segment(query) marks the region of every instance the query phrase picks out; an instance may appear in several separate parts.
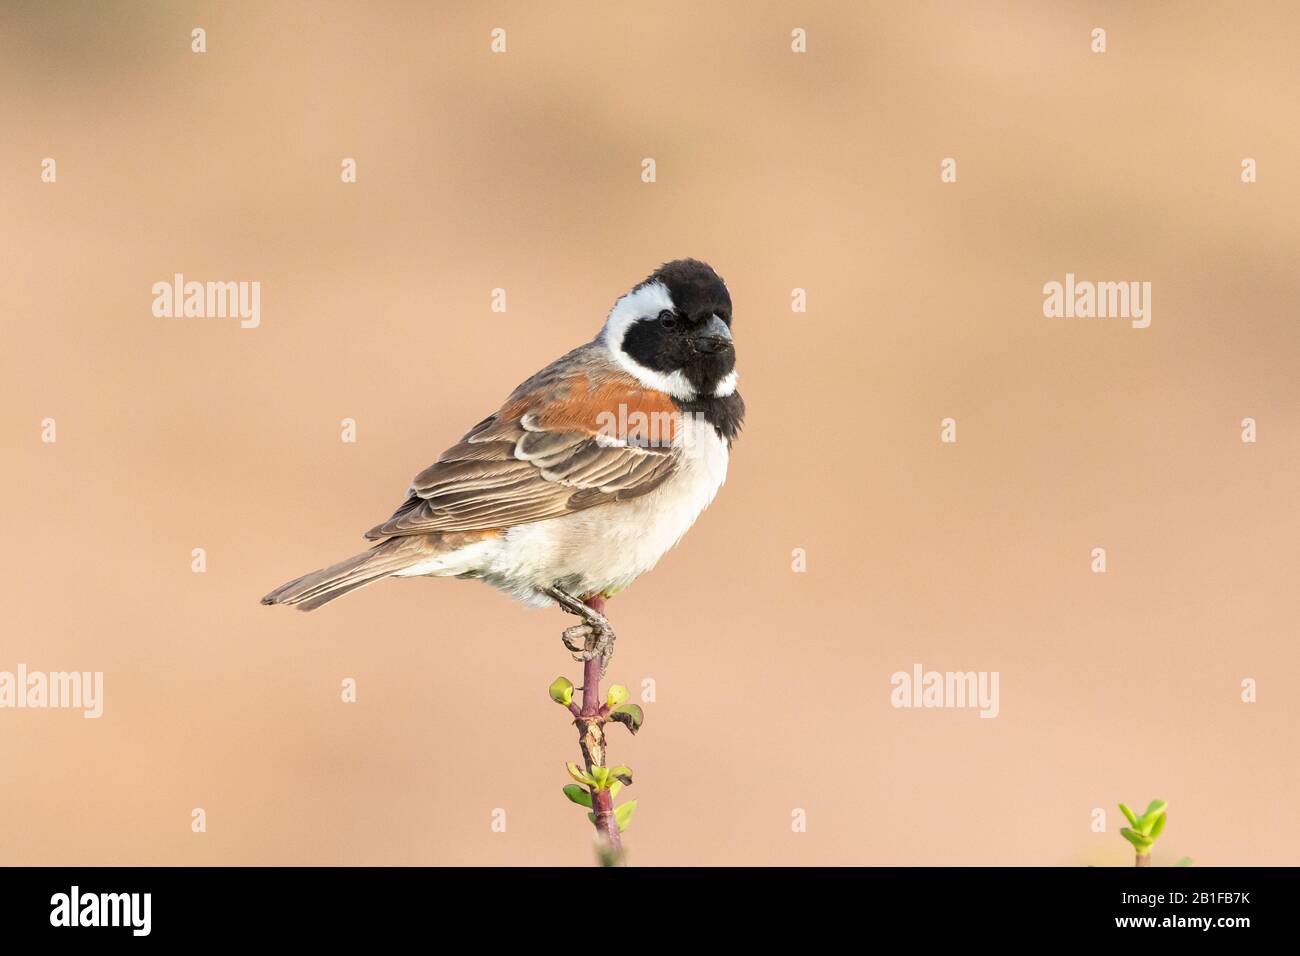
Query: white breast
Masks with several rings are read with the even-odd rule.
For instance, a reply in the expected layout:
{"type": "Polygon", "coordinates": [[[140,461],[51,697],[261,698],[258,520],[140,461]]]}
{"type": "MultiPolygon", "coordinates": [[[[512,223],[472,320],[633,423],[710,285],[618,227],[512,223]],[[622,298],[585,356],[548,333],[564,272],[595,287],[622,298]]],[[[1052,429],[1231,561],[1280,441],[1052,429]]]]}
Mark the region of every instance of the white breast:
{"type": "Polygon", "coordinates": [[[729,456],[728,445],[706,421],[684,414],[674,442],[681,457],[676,471],[655,490],[632,500],[602,505],[562,517],[514,527],[496,545],[479,574],[484,580],[529,603],[547,603],[536,598],[536,589],[557,584],[576,594],[612,593],[624,587],[641,574],[651,569],[682,537],[712,500],[725,480],[729,456]]]}

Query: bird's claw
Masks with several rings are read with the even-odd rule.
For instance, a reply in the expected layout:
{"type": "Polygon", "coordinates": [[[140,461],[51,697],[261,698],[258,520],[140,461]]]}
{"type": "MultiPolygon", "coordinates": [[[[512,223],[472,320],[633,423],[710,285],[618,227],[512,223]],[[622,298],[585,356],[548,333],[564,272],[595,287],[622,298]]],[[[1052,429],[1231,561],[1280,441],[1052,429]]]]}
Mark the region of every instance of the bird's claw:
{"type": "Polygon", "coordinates": [[[584,655],[592,631],[587,624],[579,624],[565,629],[562,633],[562,641],[567,649],[574,654],[576,660],[585,660],[584,655]]]}
{"type": "Polygon", "coordinates": [[[584,663],[599,656],[601,660],[603,677],[613,654],[613,647],[616,636],[615,631],[607,624],[583,623],[566,628],[562,634],[562,643],[572,653],[575,660],[584,663]]]}
{"type": "Polygon", "coordinates": [[[571,595],[558,588],[550,588],[545,591],[564,611],[583,618],[583,623],[565,629],[562,635],[563,645],[573,654],[574,660],[585,663],[598,656],[601,658],[601,675],[603,679],[613,652],[613,646],[616,635],[607,618],[602,614],[571,595]]]}

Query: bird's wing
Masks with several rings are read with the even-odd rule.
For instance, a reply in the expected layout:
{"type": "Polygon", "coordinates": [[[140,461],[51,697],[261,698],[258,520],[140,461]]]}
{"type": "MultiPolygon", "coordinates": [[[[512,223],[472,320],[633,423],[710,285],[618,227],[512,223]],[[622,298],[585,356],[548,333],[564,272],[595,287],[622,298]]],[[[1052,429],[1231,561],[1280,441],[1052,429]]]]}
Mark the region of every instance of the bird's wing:
{"type": "Polygon", "coordinates": [[[519,387],[500,410],[477,425],[414,479],[406,500],[391,518],[365,535],[372,540],[432,532],[490,531],[555,517],[607,503],[633,498],[657,488],[677,467],[680,442],[674,442],[681,418],[669,395],[643,387],[620,369],[573,360],[574,352],[519,387]]]}

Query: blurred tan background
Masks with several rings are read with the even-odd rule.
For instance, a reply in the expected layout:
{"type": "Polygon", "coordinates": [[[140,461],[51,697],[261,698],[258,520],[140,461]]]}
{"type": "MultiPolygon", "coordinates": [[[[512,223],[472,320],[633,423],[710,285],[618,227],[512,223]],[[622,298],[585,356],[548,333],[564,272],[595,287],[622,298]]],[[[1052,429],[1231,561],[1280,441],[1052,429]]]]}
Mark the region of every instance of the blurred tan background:
{"type": "Polygon", "coordinates": [[[560,793],[576,736],[545,690],[556,674],[579,675],[558,641],[566,616],[520,608],[482,585],[445,580],[387,581],[308,615],[256,603],[283,580],[361,550],[360,533],[392,512],[410,478],[541,364],[594,335],[615,298],[666,258],[709,260],[731,285],[747,421],[726,487],[679,549],[610,605],[620,639],[610,678],[658,688],[638,738],[615,729],[611,755],[635,768],[639,810],[626,838],[633,864],[1132,864],[1115,802],[1171,801],[1156,864],[1300,863],[1296,729],[1300,306],[1300,85],[1294,4],[788,3],[134,3],[70,5],[7,2],[0,10],[0,256],[4,294],[0,669],[103,670],[105,713],[0,710],[0,862],[32,864],[587,864],[590,828],[560,793]],[[1001,672],[1001,714],[891,708],[889,675],[913,667],[1001,672]],[[262,327],[152,316],[152,283],[186,278],[262,282],[262,327]],[[1043,317],[1041,287],[1065,277],[1152,282],[1153,323],[1043,317]],[[1091,548],[1108,548],[1109,573],[1090,573],[1091,548]],[[939,443],[942,418],[958,420],[958,443],[939,443]],[[1258,160],[1259,182],[1240,183],[1242,157],[1258,160]],[[507,29],[507,53],[490,53],[490,29],[507,29]],[[939,182],[945,156],[958,159],[958,183],[939,182]],[[340,183],[342,158],[357,159],[358,183],[340,183]],[[1239,440],[1245,416],[1259,421],[1258,444],[1239,440]],[[1108,810],[1108,833],[1090,832],[1093,807],[1108,810]],[[790,52],[792,28],[807,29],[808,53],[790,52]],[[658,182],[640,182],[641,158],[656,158],[658,182]],[[508,313],[489,311],[494,287],[508,290],[508,313]],[[1107,29],[1108,53],[1089,52],[1095,26],[1107,29]],[[190,52],[192,27],[207,30],[207,53],[190,52]],[[40,182],[42,158],[57,159],[57,183],[40,182]],[[1258,703],[1240,701],[1242,678],[1258,681],[1258,703]],[[358,703],[339,701],[345,677],[358,680],[358,703]],[[807,314],[790,311],[793,288],[807,289],[807,314]],[[340,441],[341,419],[357,420],[358,442],[340,441]],[[791,572],[792,548],[807,549],[807,573],[791,572]],[[41,443],[43,418],[57,420],[57,444],[41,443]],[[194,807],[207,811],[207,833],[190,832],[194,807]]]}

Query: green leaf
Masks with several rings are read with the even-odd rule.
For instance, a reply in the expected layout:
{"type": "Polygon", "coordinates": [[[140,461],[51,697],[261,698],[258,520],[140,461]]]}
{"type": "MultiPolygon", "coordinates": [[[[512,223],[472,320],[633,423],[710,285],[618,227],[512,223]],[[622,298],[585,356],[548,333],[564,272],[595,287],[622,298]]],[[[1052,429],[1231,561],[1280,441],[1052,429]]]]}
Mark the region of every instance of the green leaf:
{"type": "Polygon", "coordinates": [[[566,707],[573,701],[574,687],[571,681],[564,677],[559,677],[548,687],[549,695],[552,700],[561,705],[566,707]]]}
{"type": "Polygon", "coordinates": [[[598,766],[592,768],[591,772],[596,788],[601,790],[607,789],[610,781],[610,772],[608,768],[598,766]]]}
{"type": "Polygon", "coordinates": [[[607,696],[607,705],[612,708],[617,708],[628,700],[630,695],[628,690],[625,686],[618,684],[614,684],[609,689],[607,696]]]}
{"type": "Polygon", "coordinates": [[[1164,813],[1167,808],[1167,801],[1161,800],[1153,800],[1149,805],[1144,815],[1147,817],[1157,813],[1164,813]]]}
{"type": "Polygon", "coordinates": [[[592,798],[588,790],[583,787],[576,784],[570,784],[563,787],[563,791],[566,797],[572,802],[590,809],[593,805],[592,798]]]}
{"type": "Polygon", "coordinates": [[[575,764],[570,762],[566,766],[571,777],[578,783],[588,786],[596,786],[596,781],[592,776],[584,771],[575,764]]]}
{"type": "Polygon", "coordinates": [[[626,726],[630,733],[635,735],[643,723],[644,715],[641,706],[634,704],[624,704],[615,708],[609,715],[611,719],[626,726]]]}
{"type": "Polygon", "coordinates": [[[1137,826],[1137,818],[1131,809],[1127,807],[1124,803],[1120,803],[1119,807],[1129,822],[1133,826],[1137,826]]]}
{"type": "Polygon", "coordinates": [[[1164,828],[1167,818],[1166,814],[1161,812],[1151,830],[1150,835],[1152,840],[1159,837],[1164,828]]]}
{"type": "Polygon", "coordinates": [[[631,768],[621,765],[611,769],[609,772],[611,778],[616,779],[627,785],[631,785],[633,782],[631,768]]]}
{"type": "Polygon", "coordinates": [[[1165,813],[1145,813],[1138,818],[1138,826],[1133,828],[1144,836],[1151,836],[1151,832],[1159,819],[1165,816],[1165,813]]]}
{"type": "Polygon", "coordinates": [[[610,785],[609,790],[612,798],[616,798],[619,792],[620,792],[624,785],[620,780],[615,779],[610,785]]]}
{"type": "Polygon", "coordinates": [[[637,801],[633,800],[615,808],[615,818],[620,832],[624,831],[629,824],[637,805],[637,801]]]}

